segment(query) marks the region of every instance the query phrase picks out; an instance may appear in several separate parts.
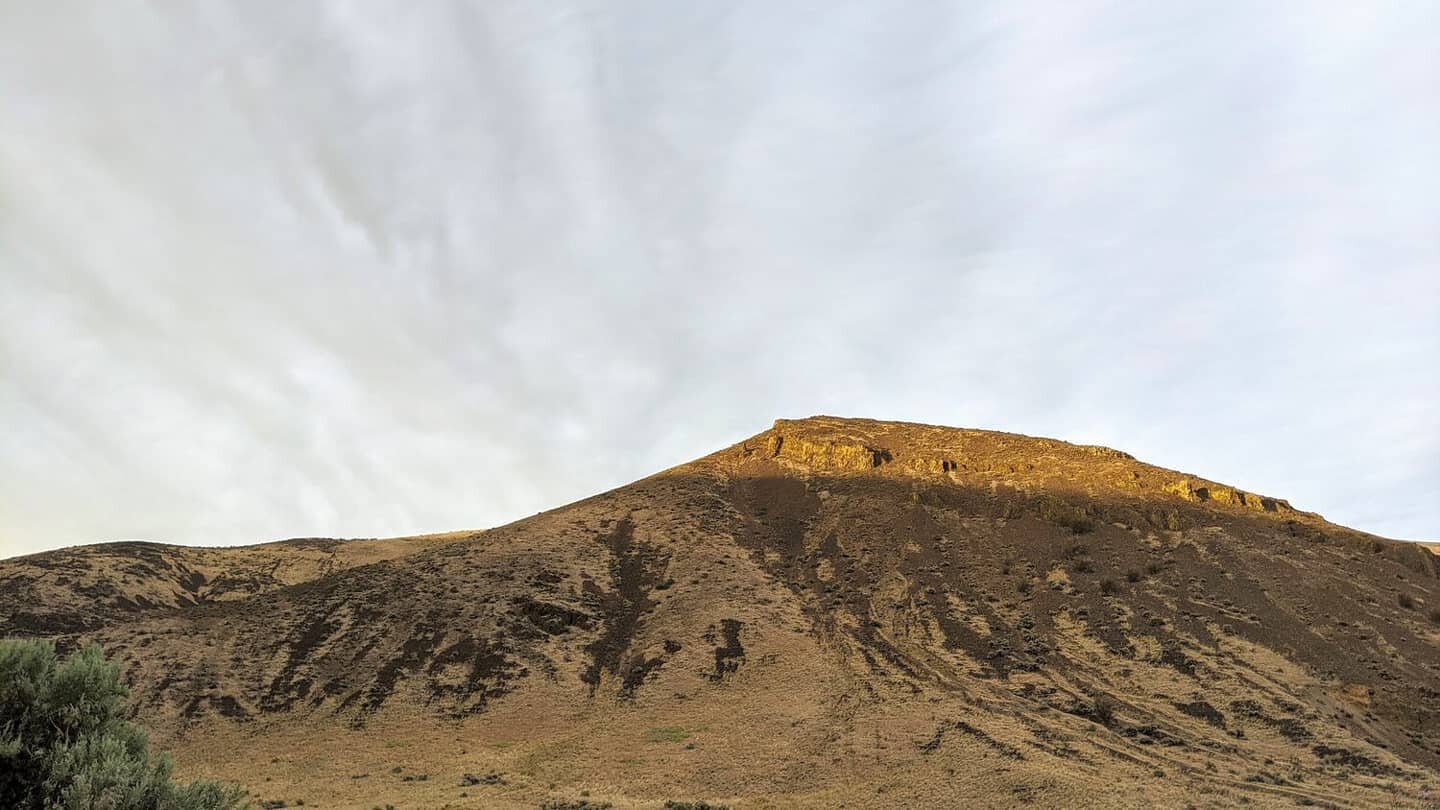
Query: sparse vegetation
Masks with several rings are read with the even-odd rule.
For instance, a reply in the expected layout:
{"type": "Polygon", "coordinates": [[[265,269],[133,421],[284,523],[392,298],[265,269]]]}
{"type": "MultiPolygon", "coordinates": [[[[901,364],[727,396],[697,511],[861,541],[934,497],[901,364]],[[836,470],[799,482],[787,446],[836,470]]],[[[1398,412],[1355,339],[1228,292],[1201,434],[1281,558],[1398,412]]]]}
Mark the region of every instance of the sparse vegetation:
{"type": "Polygon", "coordinates": [[[0,642],[0,806],[19,809],[89,810],[94,807],[121,810],[227,810],[249,806],[240,788],[202,780],[183,786],[172,781],[173,763],[166,755],[150,756],[146,731],[126,720],[128,692],[121,681],[119,668],[105,658],[99,647],[89,646],[60,661],[51,642],[15,640],[0,642]]]}
{"type": "Polygon", "coordinates": [[[729,810],[728,805],[720,804],[714,804],[704,801],[699,801],[691,802],[685,801],[667,800],[664,806],[665,810],[729,810]]]}
{"type": "Polygon", "coordinates": [[[541,806],[541,810],[608,810],[614,806],[610,802],[594,801],[588,799],[558,800],[545,801],[541,806]]]}
{"type": "Polygon", "coordinates": [[[1428,612],[1428,616],[1431,622],[1440,625],[1440,608],[1433,608],[1428,612]]]}
{"type": "Polygon", "coordinates": [[[1400,593],[1397,598],[1398,606],[1404,609],[1412,610],[1416,607],[1416,603],[1413,597],[1406,593],[1400,593]]]}
{"type": "Polygon", "coordinates": [[[1149,523],[1156,528],[1171,531],[1179,531],[1187,527],[1186,523],[1181,517],[1178,511],[1174,509],[1166,510],[1151,510],[1146,516],[1149,523]]]}
{"type": "Polygon", "coordinates": [[[496,785],[504,785],[505,781],[502,774],[493,771],[483,775],[478,775],[471,773],[465,773],[462,778],[461,783],[462,786],[472,786],[483,785],[487,786],[496,785]]]}
{"type": "Polygon", "coordinates": [[[1102,695],[1093,696],[1091,707],[1091,715],[1097,723],[1109,727],[1115,723],[1115,703],[1107,697],[1102,695]]]}
{"type": "Polygon", "coordinates": [[[1125,575],[1127,582],[1136,583],[1142,579],[1142,575],[1140,571],[1136,569],[1128,569],[1125,575]]]}
{"type": "Polygon", "coordinates": [[[1268,770],[1261,770],[1256,773],[1247,775],[1244,779],[1245,782],[1282,786],[1290,784],[1290,781],[1283,776],[1274,773],[1268,770]]]}
{"type": "Polygon", "coordinates": [[[1116,595],[1119,591],[1119,586],[1115,579],[1105,578],[1100,581],[1099,586],[1100,592],[1105,595],[1116,595]]]}
{"type": "Polygon", "coordinates": [[[650,729],[647,735],[647,739],[652,742],[666,742],[677,743],[684,742],[689,735],[687,731],[680,727],[662,727],[650,729]]]}
{"type": "Polygon", "coordinates": [[[1096,527],[1095,520],[1090,516],[1085,507],[1075,505],[1051,498],[1043,498],[1038,505],[1038,514],[1044,520],[1053,524],[1070,529],[1073,534],[1084,534],[1093,532],[1096,527]]]}

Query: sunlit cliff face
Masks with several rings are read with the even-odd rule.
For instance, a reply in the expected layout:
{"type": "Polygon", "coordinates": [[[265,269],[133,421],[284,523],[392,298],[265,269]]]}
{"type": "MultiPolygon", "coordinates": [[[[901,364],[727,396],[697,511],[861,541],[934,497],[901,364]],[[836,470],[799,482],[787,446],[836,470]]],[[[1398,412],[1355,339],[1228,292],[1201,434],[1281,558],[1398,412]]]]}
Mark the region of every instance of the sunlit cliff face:
{"type": "Polygon", "coordinates": [[[616,485],[751,433],[777,416],[831,412],[1015,430],[1113,446],[1304,503],[1336,521],[1396,537],[1440,535],[1440,429],[1434,417],[1440,348],[1439,95],[1434,8],[1346,4],[1186,10],[1171,4],[1081,3],[1044,15],[948,4],[787,10],[768,3],[695,11],[664,4],[438,4],[382,10],[339,3],[234,5],[19,4],[0,12],[0,443],[0,555],[124,536],[215,545],[295,535],[391,535],[496,524],[616,485]]]}

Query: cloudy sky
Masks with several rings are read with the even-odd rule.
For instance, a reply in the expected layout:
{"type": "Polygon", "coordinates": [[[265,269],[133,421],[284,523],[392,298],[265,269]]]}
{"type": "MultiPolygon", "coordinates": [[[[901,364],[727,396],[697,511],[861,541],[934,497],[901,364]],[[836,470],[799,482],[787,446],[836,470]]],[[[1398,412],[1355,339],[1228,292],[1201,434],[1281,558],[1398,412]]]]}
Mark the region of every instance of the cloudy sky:
{"type": "Polygon", "coordinates": [[[774,418],[829,413],[1001,429],[1117,446],[1148,460],[1281,497],[1340,522],[1394,537],[1440,540],[1440,5],[1427,3],[879,2],[129,2],[0,2],[0,555],[123,537],[218,545],[301,536],[382,536],[495,525],[612,487],[759,432],[774,418]]]}

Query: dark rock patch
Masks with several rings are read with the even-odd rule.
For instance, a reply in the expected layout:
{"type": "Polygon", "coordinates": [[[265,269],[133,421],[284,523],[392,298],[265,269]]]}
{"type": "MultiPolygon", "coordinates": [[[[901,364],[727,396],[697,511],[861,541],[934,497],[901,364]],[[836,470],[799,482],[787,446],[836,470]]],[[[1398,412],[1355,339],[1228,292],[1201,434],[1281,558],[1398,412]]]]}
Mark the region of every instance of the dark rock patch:
{"type": "Polygon", "coordinates": [[[527,599],[518,603],[516,607],[520,615],[532,626],[546,635],[553,636],[560,635],[575,627],[587,629],[593,625],[592,617],[581,611],[561,605],[527,599]]]}
{"type": "Polygon", "coordinates": [[[1406,773],[1400,769],[1382,762],[1366,754],[1348,749],[1321,744],[1317,744],[1312,747],[1312,751],[1321,762],[1327,765],[1346,768],[1373,776],[1388,777],[1403,777],[1406,773]]]}
{"type": "Polygon", "coordinates": [[[601,538],[611,551],[612,557],[610,568],[611,588],[606,591],[587,579],[584,594],[603,616],[603,629],[599,637],[586,648],[592,663],[581,673],[581,680],[590,687],[592,694],[599,684],[601,673],[607,671],[621,676],[623,684],[632,666],[643,665],[645,661],[627,662],[625,658],[644,617],[655,605],[649,596],[662,577],[666,560],[660,553],[634,541],[632,522],[627,518],[616,522],[610,533],[601,538]]]}
{"type": "Polygon", "coordinates": [[[1225,718],[1223,714],[1206,701],[1195,701],[1187,703],[1174,703],[1175,707],[1184,714],[1200,719],[1218,728],[1225,728],[1225,718]]]}
{"type": "MultiPolygon", "coordinates": [[[[710,680],[717,683],[723,681],[725,677],[735,672],[744,661],[745,655],[744,648],[740,641],[740,634],[744,623],[734,619],[723,619],[720,628],[723,643],[714,648],[714,670],[709,676],[710,680]]],[[[711,633],[708,640],[716,644],[712,626],[711,633]]]]}

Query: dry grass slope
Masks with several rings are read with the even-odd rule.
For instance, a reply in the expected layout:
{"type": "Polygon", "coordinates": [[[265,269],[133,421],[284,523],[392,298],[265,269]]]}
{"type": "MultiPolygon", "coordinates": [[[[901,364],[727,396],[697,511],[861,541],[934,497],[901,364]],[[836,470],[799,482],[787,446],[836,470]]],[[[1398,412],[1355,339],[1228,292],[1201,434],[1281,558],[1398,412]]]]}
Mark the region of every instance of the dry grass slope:
{"type": "Polygon", "coordinates": [[[324,807],[535,807],[551,801],[660,809],[668,801],[751,807],[1127,806],[1250,806],[1421,807],[1440,786],[1440,560],[1423,548],[1335,526],[1284,501],[1148,465],[1115,450],[985,431],[819,417],[788,421],[723,451],[601,495],[486,532],[386,541],[304,541],[220,550],[115,543],[0,561],[0,633],[96,641],[125,662],[141,711],[190,774],[245,780],[263,800],[324,807]]]}

